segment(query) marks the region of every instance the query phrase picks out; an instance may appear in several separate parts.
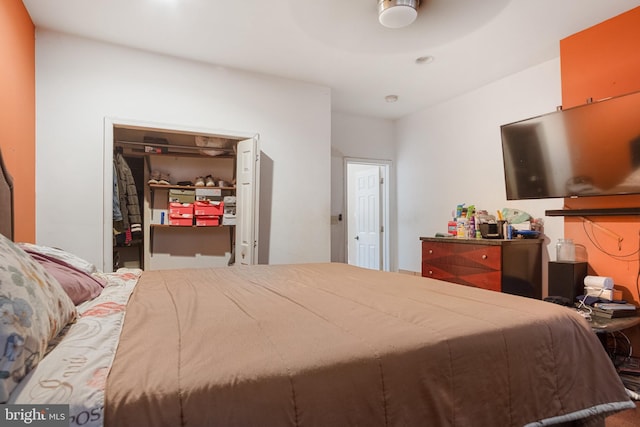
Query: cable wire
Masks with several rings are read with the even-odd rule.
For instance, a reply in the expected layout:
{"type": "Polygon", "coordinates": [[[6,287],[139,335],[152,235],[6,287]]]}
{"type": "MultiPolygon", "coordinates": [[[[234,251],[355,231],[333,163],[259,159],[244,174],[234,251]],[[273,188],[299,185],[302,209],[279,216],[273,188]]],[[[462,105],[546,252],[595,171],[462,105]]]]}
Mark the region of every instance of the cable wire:
{"type": "Polygon", "coordinates": [[[585,234],[594,247],[603,253],[613,258],[626,262],[635,262],[635,260],[626,260],[625,258],[631,257],[635,255],[640,255],[640,244],[638,249],[632,252],[627,254],[619,255],[611,253],[604,249],[600,243],[597,239],[593,230],[591,230],[591,236],[587,230],[585,221],[583,221],[582,224],[585,234]]]}

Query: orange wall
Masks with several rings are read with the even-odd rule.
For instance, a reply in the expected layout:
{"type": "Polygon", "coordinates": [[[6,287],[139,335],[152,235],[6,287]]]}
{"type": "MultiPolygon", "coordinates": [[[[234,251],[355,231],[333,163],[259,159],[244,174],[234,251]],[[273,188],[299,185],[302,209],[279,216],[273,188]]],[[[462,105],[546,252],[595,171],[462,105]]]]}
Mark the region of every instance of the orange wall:
{"type": "Polygon", "coordinates": [[[35,242],[35,28],[21,0],[0,0],[0,95],[0,145],[5,163],[14,180],[15,241],[35,242]]]}
{"type": "MultiPolygon", "coordinates": [[[[640,91],[640,6],[560,41],[563,109],[583,104],[590,98],[594,101],[609,97],[640,91]]],[[[590,223],[579,217],[565,217],[565,236],[586,247],[589,261],[589,274],[612,277],[617,289],[623,290],[623,298],[640,305],[640,297],[636,285],[640,264],[640,218],[636,216],[610,217],[589,217],[590,223]]],[[[621,196],[591,197],[564,200],[566,209],[628,207],[640,207],[640,196],[621,196]]],[[[640,331],[636,329],[628,332],[637,356],[640,353],[640,331]]]]}
{"type": "Polygon", "coordinates": [[[640,90],[640,27],[640,7],[638,7],[560,41],[562,90],[562,100],[564,109],[583,104],[591,97],[594,101],[609,97],[622,95],[640,90]]]}

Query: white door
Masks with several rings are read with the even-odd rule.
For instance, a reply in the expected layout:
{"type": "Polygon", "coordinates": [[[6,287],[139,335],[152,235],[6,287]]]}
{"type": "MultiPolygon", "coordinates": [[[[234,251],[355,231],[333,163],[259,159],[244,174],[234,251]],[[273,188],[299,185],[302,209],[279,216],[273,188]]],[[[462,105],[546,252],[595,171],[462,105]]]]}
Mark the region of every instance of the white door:
{"type": "Polygon", "coordinates": [[[236,188],[236,214],[235,263],[242,265],[251,265],[257,263],[258,257],[258,238],[259,176],[259,157],[258,136],[251,139],[240,141],[237,145],[236,188]]]}
{"type": "Polygon", "coordinates": [[[361,267],[380,270],[380,240],[381,236],[380,213],[380,167],[374,166],[356,174],[356,216],[355,220],[356,226],[356,255],[357,265],[361,267]]]}

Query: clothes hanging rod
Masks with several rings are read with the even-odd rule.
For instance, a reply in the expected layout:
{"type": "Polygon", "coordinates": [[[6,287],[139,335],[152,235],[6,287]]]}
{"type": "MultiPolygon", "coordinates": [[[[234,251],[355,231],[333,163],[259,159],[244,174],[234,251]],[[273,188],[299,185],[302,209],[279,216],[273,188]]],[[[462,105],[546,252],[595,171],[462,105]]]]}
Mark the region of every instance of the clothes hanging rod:
{"type": "Polygon", "coordinates": [[[188,146],[184,145],[168,144],[148,142],[137,142],[131,141],[115,140],[115,146],[124,146],[145,147],[143,146],[162,148],[170,148],[191,150],[195,150],[199,151],[204,150],[218,150],[233,153],[233,148],[204,147],[196,146],[188,146]]]}

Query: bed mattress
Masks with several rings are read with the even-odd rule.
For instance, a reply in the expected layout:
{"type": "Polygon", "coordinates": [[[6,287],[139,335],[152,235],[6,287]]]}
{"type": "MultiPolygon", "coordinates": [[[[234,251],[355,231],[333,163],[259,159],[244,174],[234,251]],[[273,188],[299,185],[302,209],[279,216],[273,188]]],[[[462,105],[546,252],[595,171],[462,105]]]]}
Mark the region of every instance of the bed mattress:
{"type": "Polygon", "coordinates": [[[569,309],[546,302],[407,275],[366,270],[342,264],[320,264],[281,265],[182,270],[144,272],[129,301],[118,349],[106,383],[104,413],[106,427],[180,426],[523,426],[545,420],[549,423],[633,407],[606,354],[585,320],[569,309]]]}

